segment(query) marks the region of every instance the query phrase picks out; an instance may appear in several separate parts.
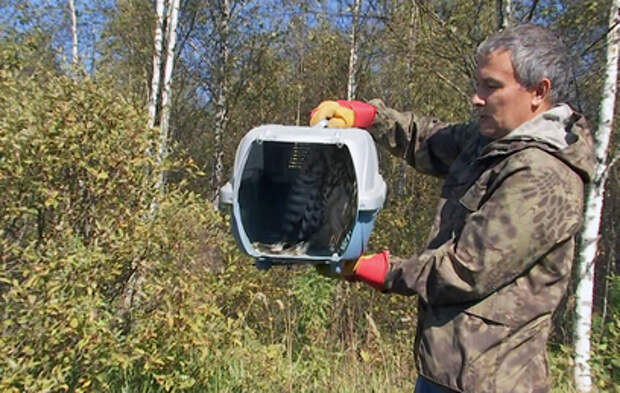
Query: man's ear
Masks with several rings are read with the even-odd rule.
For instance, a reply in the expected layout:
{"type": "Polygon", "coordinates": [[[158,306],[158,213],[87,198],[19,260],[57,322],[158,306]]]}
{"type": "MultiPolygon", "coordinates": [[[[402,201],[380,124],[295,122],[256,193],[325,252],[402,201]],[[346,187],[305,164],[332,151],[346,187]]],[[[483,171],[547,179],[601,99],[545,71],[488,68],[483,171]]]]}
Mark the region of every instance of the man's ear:
{"type": "Polygon", "coordinates": [[[548,102],[549,94],[551,86],[551,82],[548,78],[544,78],[534,86],[532,101],[532,106],[539,106],[546,101],[548,102]]]}

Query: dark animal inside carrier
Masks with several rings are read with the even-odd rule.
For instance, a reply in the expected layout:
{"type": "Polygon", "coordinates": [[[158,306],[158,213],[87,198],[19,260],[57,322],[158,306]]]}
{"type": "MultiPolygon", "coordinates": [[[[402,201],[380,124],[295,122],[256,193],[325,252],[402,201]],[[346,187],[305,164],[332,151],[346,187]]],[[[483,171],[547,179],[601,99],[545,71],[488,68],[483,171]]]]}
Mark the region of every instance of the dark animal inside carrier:
{"type": "Polygon", "coordinates": [[[359,256],[365,246],[376,214],[385,199],[385,184],[377,171],[376,151],[371,138],[364,130],[349,130],[316,129],[305,127],[263,126],[249,132],[241,142],[236,155],[233,179],[222,189],[221,199],[232,206],[233,231],[240,246],[246,253],[270,264],[313,263],[334,262],[359,256]],[[374,168],[373,176],[368,176],[365,171],[374,168]],[[368,197],[369,190],[375,194],[368,197]]]}

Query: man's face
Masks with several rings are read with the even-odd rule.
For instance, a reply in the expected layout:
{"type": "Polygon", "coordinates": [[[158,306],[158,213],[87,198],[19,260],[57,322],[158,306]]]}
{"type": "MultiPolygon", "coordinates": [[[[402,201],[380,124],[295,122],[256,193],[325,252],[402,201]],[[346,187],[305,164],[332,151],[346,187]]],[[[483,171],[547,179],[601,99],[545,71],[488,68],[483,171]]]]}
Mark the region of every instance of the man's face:
{"type": "Polygon", "coordinates": [[[501,138],[535,116],[537,111],[536,105],[534,105],[535,89],[529,89],[523,86],[517,81],[510,57],[510,52],[506,50],[498,50],[485,57],[480,58],[475,76],[475,93],[472,98],[475,112],[479,119],[481,133],[494,139],[501,138]]]}

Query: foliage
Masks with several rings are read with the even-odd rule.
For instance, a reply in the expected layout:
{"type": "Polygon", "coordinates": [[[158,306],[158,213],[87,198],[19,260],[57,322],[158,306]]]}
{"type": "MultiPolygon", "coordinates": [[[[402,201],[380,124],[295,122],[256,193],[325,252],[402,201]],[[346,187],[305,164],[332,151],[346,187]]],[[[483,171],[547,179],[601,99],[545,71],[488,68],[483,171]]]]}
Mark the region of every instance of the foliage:
{"type": "Polygon", "coordinates": [[[412,255],[422,248],[432,221],[437,198],[437,182],[426,177],[417,176],[411,181],[412,187],[415,187],[414,194],[400,197],[390,194],[388,202],[377,218],[370,242],[370,248],[377,250],[388,249],[393,255],[406,256],[412,255]]]}
{"type": "MultiPolygon", "coordinates": [[[[591,364],[594,384],[598,392],[620,392],[620,277],[612,274],[608,279],[610,284],[609,291],[609,310],[605,319],[599,314],[595,315],[592,328],[591,351],[591,364]]],[[[553,391],[570,393],[576,391],[570,382],[574,355],[570,344],[550,343],[548,352],[550,359],[551,384],[553,391]]]]}
{"type": "Polygon", "coordinates": [[[154,188],[153,181],[157,171],[146,153],[152,133],[146,129],[146,120],[103,82],[77,81],[40,69],[28,76],[21,73],[24,66],[15,54],[28,49],[1,48],[2,68],[0,72],[0,172],[1,258],[0,285],[2,324],[0,366],[0,391],[80,391],[104,389],[119,374],[139,368],[147,379],[167,388],[189,384],[187,358],[206,359],[209,347],[203,344],[214,338],[202,335],[220,314],[208,290],[213,262],[219,259],[221,220],[201,199],[173,187],[161,198],[154,188]],[[152,216],[151,203],[156,196],[160,198],[156,215],[152,216]],[[207,244],[206,253],[199,248],[207,244]]]}
{"type": "Polygon", "coordinates": [[[578,393],[572,383],[572,378],[573,354],[569,346],[550,343],[547,352],[549,360],[550,385],[553,392],[562,393],[578,393]]]}
{"type": "Polygon", "coordinates": [[[2,47],[0,134],[2,167],[0,174],[2,227],[0,285],[2,324],[0,366],[0,390],[5,391],[241,391],[385,391],[400,385],[410,391],[413,379],[408,339],[396,344],[398,356],[372,353],[390,340],[376,342],[390,327],[374,321],[376,299],[364,287],[350,291],[347,287],[318,277],[312,270],[302,269],[259,275],[246,259],[240,259],[223,235],[226,226],[202,199],[171,184],[164,197],[154,190],[153,181],[157,174],[146,152],[154,132],[145,129],[146,120],[108,86],[104,79],[78,81],[40,69],[28,76],[20,73],[23,69],[19,54],[26,48],[2,47]],[[350,322],[346,342],[355,343],[350,349],[339,338],[342,327],[340,313],[346,313],[350,322]],[[384,373],[403,377],[386,387],[384,373]],[[152,214],[151,201],[158,196],[157,215],[152,214]],[[357,367],[371,375],[369,380],[362,378],[357,367]],[[358,299],[349,304],[343,300],[349,298],[358,299]]]}
{"type": "Polygon", "coordinates": [[[613,392],[620,392],[620,276],[612,274],[609,278],[609,306],[608,315],[605,320],[600,316],[594,319],[593,328],[593,370],[596,374],[596,383],[601,390],[613,392]]]}
{"type": "MultiPolygon", "coordinates": [[[[0,1],[0,190],[0,315],[0,391],[80,391],[363,392],[412,391],[416,373],[412,351],[417,299],[378,294],[362,286],[323,279],[306,267],[260,272],[235,250],[224,219],[211,210],[211,203],[186,190],[205,194],[213,160],[214,95],[219,78],[216,2],[182,1],[172,100],[172,126],[177,162],[167,163],[168,187],[163,196],[152,187],[159,171],[146,153],[156,130],[147,130],[143,109],[149,86],[153,20],[152,1],[101,2],[91,8],[106,21],[104,29],[93,33],[92,57],[84,68],[99,72],[73,79],[60,75],[66,26],[60,1],[49,1],[39,10],[30,2],[0,1]],[[155,198],[159,201],[156,216],[150,209],[155,198]]],[[[237,1],[234,7],[229,63],[225,70],[229,83],[224,167],[230,169],[238,140],[250,129],[262,123],[305,124],[310,109],[323,99],[345,97],[348,67],[350,15],[343,2],[317,2],[237,1]]],[[[494,27],[494,1],[417,1],[415,46],[408,45],[412,1],[364,2],[361,18],[359,99],[384,98],[391,106],[454,121],[468,119],[472,50],[494,27]]],[[[534,21],[549,26],[566,39],[578,64],[576,78],[583,110],[594,125],[600,90],[600,71],[609,0],[513,1],[516,19],[524,20],[535,3],[534,21]]],[[[433,216],[439,180],[400,170],[400,161],[381,152],[381,170],[390,190],[388,202],[377,218],[368,252],[386,249],[399,256],[411,255],[423,245],[433,216]],[[396,185],[405,179],[403,195],[395,195],[396,185]]],[[[613,391],[618,382],[618,276],[610,279],[607,305],[601,277],[597,284],[599,320],[594,328],[593,355],[597,383],[602,391],[613,391]]],[[[618,165],[610,173],[597,274],[602,277],[617,269],[618,165]]],[[[572,392],[570,339],[561,336],[549,349],[553,392],[572,392]]],[[[571,298],[556,316],[558,326],[570,326],[571,298]]],[[[96,16],[78,15],[79,21],[96,16]]]]}
{"type": "Polygon", "coordinates": [[[115,87],[130,103],[138,108],[142,106],[148,96],[151,78],[152,67],[151,63],[153,43],[153,33],[155,25],[155,14],[153,2],[141,0],[118,2],[118,7],[106,8],[102,1],[102,13],[107,14],[107,22],[101,32],[101,40],[99,44],[103,51],[97,57],[90,60],[97,63],[90,66],[106,74],[109,78],[113,78],[115,87]],[[118,73],[117,70],[124,70],[118,73]]]}

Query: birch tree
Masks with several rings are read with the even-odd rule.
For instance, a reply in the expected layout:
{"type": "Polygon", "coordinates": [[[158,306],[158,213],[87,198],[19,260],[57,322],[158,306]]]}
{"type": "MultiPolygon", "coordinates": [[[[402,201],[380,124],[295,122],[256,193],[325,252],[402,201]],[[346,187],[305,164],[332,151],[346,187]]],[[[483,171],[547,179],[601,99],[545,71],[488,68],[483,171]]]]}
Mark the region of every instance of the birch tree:
{"type": "MultiPolygon", "coordinates": [[[[279,32],[271,30],[269,19],[275,11],[263,2],[239,0],[219,0],[212,2],[197,2],[196,8],[195,27],[191,35],[187,37],[187,45],[193,49],[184,53],[181,63],[190,75],[196,93],[199,97],[199,110],[202,114],[198,125],[191,126],[191,130],[176,128],[179,132],[174,138],[183,140],[189,150],[194,150],[199,154],[195,157],[199,166],[210,169],[198,188],[211,199],[216,200],[219,188],[222,184],[231,155],[239,131],[247,132],[246,124],[256,125],[245,101],[248,92],[253,90],[257,80],[263,79],[265,71],[263,62],[270,45],[278,37],[279,32]],[[191,140],[187,138],[192,132],[195,136],[191,140]],[[203,138],[200,146],[197,142],[197,138],[203,138]],[[264,20],[264,24],[255,21],[264,20]]],[[[288,31],[295,26],[287,22],[286,27],[278,25],[276,28],[288,31]]],[[[265,112],[273,103],[268,106],[259,106],[260,113],[265,112]]]]}
{"type": "MultiPolygon", "coordinates": [[[[166,24],[166,61],[164,67],[164,77],[161,96],[160,134],[158,160],[160,164],[167,155],[168,149],[169,135],[170,99],[171,92],[172,74],[174,65],[176,38],[176,31],[178,19],[179,3],[180,0],[169,0],[167,9],[166,24]]],[[[160,180],[160,187],[163,187],[163,171],[160,180]]]]}
{"type": "Polygon", "coordinates": [[[217,30],[219,37],[219,78],[216,98],[215,103],[216,112],[215,117],[215,153],[214,168],[211,185],[213,191],[213,195],[217,195],[218,187],[222,183],[223,175],[223,153],[222,138],[228,122],[228,102],[227,104],[229,86],[228,83],[228,64],[229,50],[228,45],[230,14],[230,5],[229,0],[219,0],[219,18],[217,30]]]}
{"type": "Polygon", "coordinates": [[[496,11],[498,26],[498,30],[508,27],[511,23],[512,15],[512,7],[511,0],[496,0],[496,11]]]}
{"type": "Polygon", "coordinates": [[[577,391],[585,393],[592,391],[592,380],[590,366],[590,340],[593,297],[593,280],[594,262],[596,257],[606,179],[609,167],[607,158],[609,145],[612,133],[612,126],[615,107],[618,60],[618,47],[620,36],[620,32],[617,26],[620,21],[619,9],[620,5],[620,0],[614,0],[610,11],[606,69],[599,115],[599,123],[595,137],[595,155],[597,164],[592,182],[588,190],[586,200],[586,211],[577,260],[577,270],[579,280],[576,291],[576,318],[574,332],[575,354],[574,378],[577,391]]]}
{"type": "Polygon", "coordinates": [[[359,12],[361,4],[361,0],[354,0],[352,8],[352,17],[350,41],[350,53],[348,77],[347,90],[347,99],[352,100],[356,98],[357,86],[358,85],[356,77],[358,64],[358,43],[359,39],[358,23],[359,12]]]}
{"type": "Polygon", "coordinates": [[[157,106],[159,94],[159,90],[161,70],[161,61],[163,41],[164,2],[165,0],[156,0],[156,22],[154,34],[154,42],[152,64],[152,73],[150,93],[147,106],[148,110],[148,125],[151,129],[155,124],[157,106]]]}
{"type": "Polygon", "coordinates": [[[78,54],[78,45],[77,24],[77,20],[74,2],[74,0],[68,0],[69,9],[71,20],[72,47],[72,66],[77,67],[79,59],[78,54]]]}
{"type": "MultiPolygon", "coordinates": [[[[155,125],[157,116],[157,104],[161,96],[161,109],[159,113],[159,122],[160,128],[157,149],[156,161],[160,166],[168,154],[169,133],[170,101],[172,77],[175,55],[176,35],[179,7],[179,0],[169,0],[165,5],[163,0],[156,0],[156,22],[154,36],[151,85],[149,97],[147,102],[148,116],[148,125],[151,129],[155,125]],[[166,13],[165,22],[166,29],[165,36],[166,45],[165,62],[163,72],[163,84],[160,84],[163,42],[164,8],[166,13]]],[[[162,170],[156,186],[163,192],[164,182],[164,175],[162,170]]],[[[156,207],[156,201],[152,208],[156,207]]]]}
{"type": "MultiPolygon", "coordinates": [[[[176,43],[176,31],[179,7],[179,0],[169,0],[165,5],[163,0],[156,0],[156,24],[154,33],[153,60],[153,74],[151,78],[151,90],[147,104],[148,110],[148,128],[154,127],[156,119],[158,98],[161,92],[160,131],[157,149],[156,162],[159,167],[159,176],[156,183],[156,187],[163,195],[165,183],[165,179],[162,164],[168,153],[170,100],[170,91],[175,54],[174,50],[176,43]],[[160,86],[161,61],[163,45],[162,40],[162,27],[165,21],[166,28],[166,61],[164,67],[164,74],[163,87],[160,86]],[[166,12],[166,17],[164,21],[164,8],[166,12]]],[[[144,281],[143,271],[135,264],[134,271],[129,278],[123,300],[122,314],[126,314],[131,309],[135,295],[141,291],[141,286],[144,281]]],[[[151,218],[156,214],[159,202],[156,197],[151,201],[150,210],[151,218]]],[[[152,155],[152,141],[146,154],[152,155]]]]}

